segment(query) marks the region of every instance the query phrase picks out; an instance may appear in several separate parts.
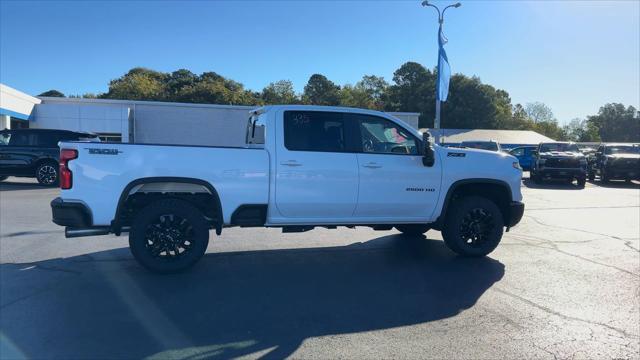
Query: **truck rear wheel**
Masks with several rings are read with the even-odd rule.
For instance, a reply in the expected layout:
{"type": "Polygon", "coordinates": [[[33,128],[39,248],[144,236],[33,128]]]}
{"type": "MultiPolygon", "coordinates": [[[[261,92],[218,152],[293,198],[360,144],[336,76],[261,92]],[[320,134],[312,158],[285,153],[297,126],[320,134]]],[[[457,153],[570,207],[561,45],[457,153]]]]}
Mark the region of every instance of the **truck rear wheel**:
{"type": "Polygon", "coordinates": [[[501,211],[495,203],[487,198],[476,196],[468,196],[455,201],[447,214],[446,220],[442,232],[445,243],[451,250],[463,256],[477,257],[486,255],[492,252],[498,245],[502,238],[504,223],[501,211]]]}
{"type": "Polygon", "coordinates": [[[129,237],[129,243],[132,254],[139,263],[149,270],[159,273],[170,273],[182,271],[194,265],[204,254],[208,246],[209,234],[209,227],[202,213],[196,208],[187,202],[175,199],[166,199],[154,202],[143,208],[137,215],[133,221],[129,237]]]}
{"type": "Polygon", "coordinates": [[[430,227],[429,225],[419,224],[405,224],[403,225],[396,225],[395,228],[402,233],[408,235],[417,236],[422,235],[428,231],[429,229],[430,231],[430,227]]]}

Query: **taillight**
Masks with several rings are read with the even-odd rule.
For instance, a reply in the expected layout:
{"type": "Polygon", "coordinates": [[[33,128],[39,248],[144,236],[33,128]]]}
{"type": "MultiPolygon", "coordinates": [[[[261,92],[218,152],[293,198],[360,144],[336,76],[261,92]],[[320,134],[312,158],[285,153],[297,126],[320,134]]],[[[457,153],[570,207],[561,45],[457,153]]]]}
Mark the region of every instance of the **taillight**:
{"type": "Polygon", "coordinates": [[[78,158],[78,152],[74,149],[61,149],[60,153],[59,164],[59,181],[61,189],[71,189],[72,185],[72,173],[68,167],[68,161],[78,158]]]}

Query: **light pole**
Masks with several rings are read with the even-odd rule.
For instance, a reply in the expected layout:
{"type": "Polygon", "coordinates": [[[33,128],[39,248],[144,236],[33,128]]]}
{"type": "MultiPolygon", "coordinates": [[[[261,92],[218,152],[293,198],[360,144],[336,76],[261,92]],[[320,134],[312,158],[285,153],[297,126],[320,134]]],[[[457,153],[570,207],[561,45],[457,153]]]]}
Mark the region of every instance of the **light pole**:
{"type": "MultiPolygon", "coordinates": [[[[438,73],[438,78],[436,84],[436,107],[434,125],[434,129],[440,129],[441,111],[440,82],[441,76],[443,76],[442,65],[441,61],[444,53],[444,58],[448,65],[448,61],[444,52],[443,46],[446,39],[442,33],[442,28],[444,19],[444,15],[447,9],[453,7],[457,8],[461,6],[460,2],[446,6],[442,11],[435,5],[426,0],[422,2],[422,6],[426,6],[433,7],[438,13],[439,28],[438,35],[438,42],[439,46],[437,67],[438,73]]],[[[439,134],[438,134],[435,139],[437,143],[441,142],[439,134]]],[[[446,102],[446,94],[444,99],[446,102]]],[[[446,83],[448,84],[448,78],[446,83]]],[[[448,85],[447,86],[447,92],[448,90],[448,85]]]]}

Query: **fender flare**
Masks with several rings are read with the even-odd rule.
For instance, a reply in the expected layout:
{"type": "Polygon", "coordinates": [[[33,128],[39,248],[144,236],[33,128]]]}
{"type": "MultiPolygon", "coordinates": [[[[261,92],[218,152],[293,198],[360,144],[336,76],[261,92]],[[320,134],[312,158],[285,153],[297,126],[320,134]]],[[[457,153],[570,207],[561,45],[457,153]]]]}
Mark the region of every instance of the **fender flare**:
{"type": "Polygon", "coordinates": [[[185,177],[148,177],[144,178],[140,178],[130,182],[123,190],[118,201],[114,218],[111,223],[111,229],[116,235],[120,235],[122,226],[119,221],[124,203],[129,196],[131,189],[139,185],[153,183],[173,182],[180,183],[186,183],[204,186],[211,194],[214,198],[217,216],[215,228],[217,235],[220,235],[223,227],[223,217],[221,201],[217,191],[209,182],[200,179],[185,177]]]}
{"type": "MultiPolygon", "coordinates": [[[[470,178],[466,179],[458,180],[451,184],[444,199],[441,211],[435,223],[434,229],[441,229],[445,219],[447,211],[453,195],[458,188],[464,185],[475,184],[486,184],[497,185],[505,189],[508,195],[508,200],[509,202],[513,201],[513,196],[510,187],[508,183],[502,180],[493,179],[487,178],[470,178]]],[[[503,214],[503,217],[509,215],[507,214],[503,214]]]]}

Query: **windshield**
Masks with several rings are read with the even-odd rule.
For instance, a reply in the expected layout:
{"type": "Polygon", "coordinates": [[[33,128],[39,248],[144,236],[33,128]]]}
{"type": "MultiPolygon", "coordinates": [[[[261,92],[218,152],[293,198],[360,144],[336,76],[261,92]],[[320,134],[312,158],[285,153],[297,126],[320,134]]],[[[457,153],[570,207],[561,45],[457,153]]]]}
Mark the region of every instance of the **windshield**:
{"type": "Polygon", "coordinates": [[[462,142],[461,145],[462,147],[480,149],[494,151],[499,151],[497,143],[493,142],[462,142]]]}
{"type": "Polygon", "coordinates": [[[619,146],[607,146],[605,149],[605,153],[608,154],[640,154],[640,147],[636,146],[628,145],[621,145],[619,146]]]}
{"type": "Polygon", "coordinates": [[[540,151],[541,153],[548,152],[579,152],[578,148],[576,144],[566,143],[550,143],[546,144],[541,144],[540,147],[540,151]]]}

